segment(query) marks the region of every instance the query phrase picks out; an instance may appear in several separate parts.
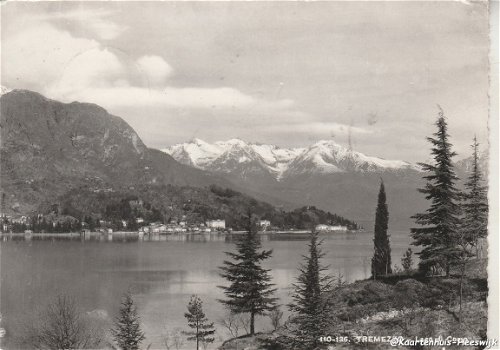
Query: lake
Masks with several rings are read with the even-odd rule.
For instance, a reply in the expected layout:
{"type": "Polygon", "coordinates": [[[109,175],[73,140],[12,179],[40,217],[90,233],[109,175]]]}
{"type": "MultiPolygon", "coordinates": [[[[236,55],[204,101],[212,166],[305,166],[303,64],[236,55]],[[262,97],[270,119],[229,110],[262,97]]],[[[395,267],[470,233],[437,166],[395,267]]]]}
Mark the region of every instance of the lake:
{"type": "MultiPolygon", "coordinates": [[[[196,293],[203,299],[206,316],[215,323],[226,313],[217,299],[223,298],[222,290],[216,287],[226,283],[218,274],[218,268],[225,258],[224,252],[234,250],[234,244],[230,236],[211,234],[210,235],[164,236],[143,240],[119,235],[94,237],[88,240],[77,238],[55,238],[41,239],[34,237],[29,242],[21,238],[4,237],[0,244],[1,264],[1,282],[0,311],[3,317],[1,325],[8,332],[1,345],[6,348],[15,348],[12,340],[23,323],[31,318],[57,294],[68,294],[75,297],[80,307],[86,311],[93,311],[111,320],[117,315],[121,294],[130,289],[137,304],[147,338],[144,344],[151,344],[152,349],[162,348],[161,338],[166,329],[187,328],[184,314],[191,295],[196,293]]],[[[331,274],[340,275],[347,281],[367,278],[370,274],[370,260],[373,253],[373,232],[357,232],[353,233],[336,233],[323,236],[324,264],[329,265],[331,274]]],[[[297,275],[297,268],[307,250],[307,240],[283,238],[273,239],[272,235],[262,238],[263,249],[273,249],[273,256],[265,264],[271,271],[281,305],[290,302],[291,285],[297,275]]],[[[400,265],[400,260],[410,241],[408,231],[391,232],[392,263],[400,265]]],[[[218,325],[216,344],[228,337],[228,333],[218,325]]],[[[257,319],[257,331],[270,328],[267,319],[257,319]]],[[[193,348],[187,344],[185,348],[193,348]]]]}

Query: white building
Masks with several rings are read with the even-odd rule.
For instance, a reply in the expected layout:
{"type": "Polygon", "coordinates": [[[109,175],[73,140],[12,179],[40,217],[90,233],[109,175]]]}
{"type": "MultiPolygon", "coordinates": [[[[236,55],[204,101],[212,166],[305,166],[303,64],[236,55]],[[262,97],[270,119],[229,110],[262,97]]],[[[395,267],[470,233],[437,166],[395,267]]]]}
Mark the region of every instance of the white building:
{"type": "Polygon", "coordinates": [[[150,224],[151,230],[151,232],[156,233],[167,232],[167,228],[166,225],[162,224],[152,224],[151,226],[150,224]]]}
{"type": "Polygon", "coordinates": [[[315,227],[316,232],[317,231],[328,231],[329,225],[321,224],[320,224],[315,227]]]}
{"type": "Polygon", "coordinates": [[[332,225],[320,224],[315,227],[316,232],[317,231],[336,232],[348,231],[346,226],[336,225],[332,225]]]}
{"type": "Polygon", "coordinates": [[[263,229],[265,229],[271,225],[271,224],[270,220],[260,220],[259,222],[259,226],[263,229]]]}
{"type": "Polygon", "coordinates": [[[206,222],[206,226],[209,228],[218,229],[225,229],[226,225],[225,224],[225,220],[222,220],[218,219],[216,220],[210,220],[206,222]]]}

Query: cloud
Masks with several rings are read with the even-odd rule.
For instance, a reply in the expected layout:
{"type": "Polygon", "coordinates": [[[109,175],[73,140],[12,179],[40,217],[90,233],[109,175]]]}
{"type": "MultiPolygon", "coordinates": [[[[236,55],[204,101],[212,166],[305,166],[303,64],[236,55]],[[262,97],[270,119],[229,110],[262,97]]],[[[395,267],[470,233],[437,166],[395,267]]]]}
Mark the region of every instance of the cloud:
{"type": "Polygon", "coordinates": [[[2,40],[2,81],[11,86],[23,88],[29,86],[43,92],[45,87],[57,81],[71,61],[83,53],[99,48],[100,44],[94,40],[74,37],[66,31],[62,31],[47,23],[37,23],[2,40]]]}
{"type": "Polygon", "coordinates": [[[62,67],[62,71],[60,77],[49,86],[47,90],[48,94],[64,99],[68,96],[80,94],[88,89],[95,88],[111,88],[116,85],[124,84],[123,79],[125,72],[125,67],[115,54],[104,48],[93,48],[76,55],[62,67]]]}
{"type": "Polygon", "coordinates": [[[119,25],[108,19],[114,12],[101,9],[86,9],[81,8],[63,12],[52,12],[49,14],[45,14],[36,16],[37,20],[53,22],[68,21],[86,31],[90,31],[100,39],[105,40],[110,40],[117,37],[127,30],[127,27],[119,25]]]}
{"type": "Polygon", "coordinates": [[[287,108],[293,104],[290,100],[269,101],[261,100],[245,94],[236,89],[228,87],[204,88],[183,88],[167,87],[162,90],[143,87],[131,86],[115,84],[117,86],[89,86],[72,90],[63,92],[59,90],[60,96],[67,100],[83,100],[100,104],[109,108],[144,107],[153,107],[204,109],[230,109],[255,108],[278,109],[287,108]]]}
{"type": "Polygon", "coordinates": [[[345,136],[351,134],[357,134],[361,135],[372,134],[375,132],[374,130],[358,127],[336,122],[328,121],[311,121],[307,120],[302,122],[289,124],[278,124],[267,127],[268,131],[275,132],[284,132],[315,135],[320,135],[332,137],[341,136],[345,136]]]}
{"type": "Polygon", "coordinates": [[[159,85],[163,84],[168,76],[170,76],[173,71],[172,67],[165,61],[162,57],[154,55],[147,55],[139,58],[137,61],[139,68],[147,77],[147,79],[150,84],[159,85]]]}
{"type": "MultiPolygon", "coordinates": [[[[55,24],[56,19],[84,20],[93,13],[80,10],[67,13],[28,16],[20,21],[30,25],[23,27],[18,25],[19,30],[2,41],[2,83],[10,87],[19,88],[29,88],[45,94],[52,98],[68,102],[74,100],[97,103],[107,108],[123,108],[139,106],[148,107],[206,109],[246,109],[250,111],[287,109],[293,105],[293,101],[284,99],[270,101],[262,98],[249,95],[233,87],[221,86],[203,88],[195,87],[177,87],[168,85],[168,78],[174,70],[161,56],[147,54],[135,59],[120,51],[103,45],[99,40],[76,37],[67,30],[55,24]]],[[[96,11],[96,18],[89,24],[104,23],[106,12],[96,11]]]]}

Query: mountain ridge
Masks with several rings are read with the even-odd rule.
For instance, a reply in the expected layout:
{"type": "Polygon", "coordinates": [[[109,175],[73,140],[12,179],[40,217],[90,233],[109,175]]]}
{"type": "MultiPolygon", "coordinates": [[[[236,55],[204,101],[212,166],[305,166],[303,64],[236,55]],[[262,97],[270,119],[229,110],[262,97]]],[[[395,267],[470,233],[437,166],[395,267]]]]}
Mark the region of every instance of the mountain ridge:
{"type": "Polygon", "coordinates": [[[407,170],[420,171],[420,166],[399,160],[388,160],[378,157],[368,156],[362,153],[348,149],[331,140],[321,140],[307,147],[293,148],[282,148],[274,145],[253,143],[248,143],[239,139],[232,139],[210,143],[197,138],[188,142],[174,145],[161,150],[185,165],[189,165],[208,171],[224,173],[233,173],[240,171],[249,164],[254,163],[254,166],[259,167],[262,174],[267,173],[279,181],[285,178],[306,173],[332,173],[356,171],[361,172],[394,171],[403,171],[407,170]]]}

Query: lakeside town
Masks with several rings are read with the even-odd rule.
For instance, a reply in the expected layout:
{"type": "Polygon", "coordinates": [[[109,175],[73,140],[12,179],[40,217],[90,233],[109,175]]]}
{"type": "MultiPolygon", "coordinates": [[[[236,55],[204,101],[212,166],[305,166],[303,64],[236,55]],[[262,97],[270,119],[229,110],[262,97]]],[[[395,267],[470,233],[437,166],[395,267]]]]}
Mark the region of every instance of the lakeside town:
{"type": "MultiPolygon", "coordinates": [[[[42,213],[32,217],[24,215],[14,216],[1,214],[0,217],[2,223],[0,227],[0,234],[21,234],[28,235],[37,234],[42,235],[46,234],[69,233],[89,234],[94,233],[104,233],[109,234],[121,232],[136,232],[140,236],[146,234],[172,234],[187,233],[191,234],[222,233],[241,233],[246,232],[235,230],[231,227],[227,227],[225,219],[220,219],[208,220],[204,223],[191,223],[187,221],[185,215],[178,220],[175,218],[171,219],[169,223],[155,222],[148,223],[141,217],[135,219],[135,225],[130,225],[130,222],[123,220],[118,221],[119,226],[116,230],[117,225],[105,220],[98,220],[94,223],[90,224],[84,220],[71,222],[68,224],[61,224],[55,221],[47,223],[47,219],[42,213]],[[80,230],[76,229],[80,226],[80,230]]],[[[266,219],[255,222],[259,233],[278,233],[289,232],[304,233],[310,231],[304,230],[297,230],[292,228],[284,231],[277,227],[271,225],[271,221],[266,219]]],[[[317,232],[324,233],[345,232],[349,231],[348,226],[338,225],[317,224],[313,229],[317,232]]]]}

